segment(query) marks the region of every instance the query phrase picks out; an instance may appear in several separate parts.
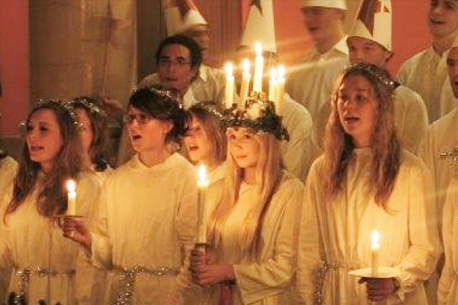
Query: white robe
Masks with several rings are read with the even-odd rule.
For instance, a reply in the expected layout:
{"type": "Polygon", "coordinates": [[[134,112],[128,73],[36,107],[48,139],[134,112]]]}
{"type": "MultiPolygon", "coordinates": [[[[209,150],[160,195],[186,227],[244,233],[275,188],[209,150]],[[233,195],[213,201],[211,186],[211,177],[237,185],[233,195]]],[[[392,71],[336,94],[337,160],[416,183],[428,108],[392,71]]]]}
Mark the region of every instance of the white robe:
{"type": "MultiPolygon", "coordinates": [[[[75,304],[75,280],[76,264],[79,246],[75,242],[63,237],[63,232],[58,226],[55,220],[38,213],[36,202],[38,194],[37,187],[13,213],[7,215],[5,224],[3,220],[5,210],[12,197],[13,184],[11,184],[6,195],[0,203],[1,208],[0,241],[0,270],[13,268],[13,272],[8,290],[8,294],[12,292],[18,293],[22,283],[26,284],[24,291],[28,296],[28,304],[37,304],[40,299],[44,300],[49,304],[61,303],[67,305],[75,304]],[[20,273],[26,269],[30,270],[30,280],[23,282],[20,273]]],[[[81,174],[77,187],[76,211],[78,215],[84,216],[83,221],[89,221],[93,208],[98,200],[100,192],[100,185],[98,181],[93,175],[81,174]]],[[[1,295],[1,302],[6,301],[7,295],[1,295]]]]}
{"type": "Polygon", "coordinates": [[[180,155],[175,153],[169,157],[162,163],[149,168],[142,164],[136,156],[115,171],[107,178],[102,193],[96,218],[96,225],[92,235],[92,262],[99,267],[110,269],[114,277],[109,281],[111,286],[107,289],[111,292],[110,300],[114,301],[120,296],[128,299],[127,294],[132,292],[132,298],[128,303],[137,305],[168,304],[180,304],[183,291],[190,283],[188,267],[188,252],[193,247],[196,228],[197,205],[196,174],[194,167],[180,155]]]}
{"type": "Polygon", "coordinates": [[[320,54],[316,48],[312,49],[298,67],[293,70],[288,78],[286,85],[286,90],[290,95],[292,99],[305,106],[314,120],[321,106],[329,101],[333,93],[336,79],[345,66],[349,64],[348,57],[348,48],[346,42],[347,37],[343,37],[330,51],[324,54],[320,54]]]}
{"type": "Polygon", "coordinates": [[[5,188],[9,185],[14,178],[16,174],[16,172],[18,168],[18,163],[12,158],[8,156],[0,160],[0,197],[1,199],[2,195],[6,193],[6,192],[5,188]]]}
{"type": "Polygon", "coordinates": [[[283,161],[286,169],[292,173],[303,182],[313,161],[313,156],[311,146],[311,134],[313,127],[312,119],[310,114],[305,107],[291,99],[288,94],[285,94],[284,99],[282,121],[283,125],[287,130],[289,134],[289,141],[282,141],[281,148],[283,161]]]}
{"type": "MultiPolygon", "coordinates": [[[[227,220],[222,233],[222,247],[215,250],[216,262],[233,264],[237,283],[232,287],[233,299],[233,305],[249,304],[254,305],[283,305],[294,304],[293,286],[296,261],[296,251],[303,194],[303,184],[286,171],[277,190],[273,196],[266,215],[261,233],[262,246],[258,260],[253,261],[247,253],[241,251],[239,241],[240,236],[246,214],[256,196],[256,186],[242,183],[238,201],[227,220]]],[[[218,284],[208,289],[206,297],[201,304],[216,304],[219,297],[218,284]]]]}
{"type": "Polygon", "coordinates": [[[456,176],[451,181],[447,192],[446,201],[444,207],[442,232],[444,241],[445,263],[439,283],[438,296],[438,304],[443,305],[456,305],[458,301],[458,235],[458,180],[456,176]]]}
{"type": "Polygon", "coordinates": [[[445,159],[440,156],[443,152],[449,151],[458,145],[458,131],[456,127],[458,126],[458,110],[456,107],[455,109],[429,126],[423,141],[420,146],[419,154],[432,173],[433,177],[433,182],[435,186],[435,191],[433,194],[433,198],[437,206],[437,216],[439,228],[441,223],[443,206],[445,201],[446,191],[452,175],[452,165],[451,158],[445,159]]]}
{"type": "Polygon", "coordinates": [[[370,148],[354,149],[352,158],[347,168],[343,184],[343,191],[330,200],[326,198],[324,186],[325,177],[324,158],[320,157],[312,166],[306,184],[306,199],[316,206],[320,238],[320,248],[324,265],[322,280],[323,304],[338,304],[343,305],[372,304],[367,298],[366,287],[357,283],[359,278],[350,275],[348,271],[371,266],[371,249],[370,234],[375,228],[381,235],[379,255],[379,266],[393,267],[399,272],[397,278],[401,286],[397,293],[389,298],[388,304],[406,304],[417,305],[428,304],[422,282],[428,278],[435,268],[441,250],[435,216],[435,205],[428,200],[427,194],[433,189],[429,172],[420,159],[405,150],[401,154],[401,162],[395,185],[386,205],[387,211],[376,204],[369,190],[370,168],[372,153],[370,148]]]}
{"type": "Polygon", "coordinates": [[[437,54],[431,46],[426,50],[422,51],[406,61],[401,67],[398,74],[399,81],[404,85],[419,93],[425,103],[428,113],[429,122],[433,122],[446,114],[455,108],[454,97],[452,89],[448,78],[446,62],[446,52],[442,56],[437,54]]]}

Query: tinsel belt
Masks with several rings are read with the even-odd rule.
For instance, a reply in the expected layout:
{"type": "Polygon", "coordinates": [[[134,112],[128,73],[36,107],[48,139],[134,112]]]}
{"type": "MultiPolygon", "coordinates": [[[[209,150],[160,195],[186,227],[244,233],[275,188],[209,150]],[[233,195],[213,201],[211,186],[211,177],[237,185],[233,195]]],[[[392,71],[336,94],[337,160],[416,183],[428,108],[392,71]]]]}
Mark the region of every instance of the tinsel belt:
{"type": "Polygon", "coordinates": [[[135,282],[138,275],[143,274],[154,276],[175,275],[179,274],[179,268],[163,267],[149,268],[141,266],[135,266],[130,268],[116,267],[113,269],[120,274],[120,284],[117,292],[117,296],[115,301],[110,304],[115,305],[131,305],[132,303],[135,282]]]}

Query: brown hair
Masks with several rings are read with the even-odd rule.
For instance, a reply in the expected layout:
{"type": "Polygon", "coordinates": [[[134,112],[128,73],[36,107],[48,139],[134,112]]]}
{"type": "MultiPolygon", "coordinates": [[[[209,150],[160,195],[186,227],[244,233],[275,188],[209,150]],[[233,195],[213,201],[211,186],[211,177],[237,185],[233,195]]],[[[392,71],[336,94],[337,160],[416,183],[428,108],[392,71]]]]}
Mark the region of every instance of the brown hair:
{"type": "MultiPolygon", "coordinates": [[[[52,169],[46,174],[39,191],[37,202],[37,209],[40,214],[49,217],[66,212],[67,206],[67,198],[64,189],[64,185],[67,179],[76,177],[79,171],[80,162],[79,153],[79,142],[77,136],[77,124],[75,114],[71,112],[70,108],[66,106],[61,101],[49,100],[50,101],[41,102],[32,109],[26,121],[28,127],[30,119],[35,113],[44,110],[51,110],[56,116],[63,141],[62,146],[54,161],[52,169]]],[[[37,185],[37,179],[40,172],[40,164],[31,160],[30,157],[27,143],[24,143],[22,155],[18,171],[14,182],[13,197],[6,209],[5,218],[16,210],[34,190],[37,185]]]]}
{"type": "Polygon", "coordinates": [[[345,132],[339,118],[337,107],[338,98],[337,91],[346,79],[353,76],[361,76],[368,80],[371,85],[377,104],[376,119],[374,131],[371,137],[372,156],[370,185],[374,195],[375,202],[379,205],[384,207],[393,189],[400,164],[400,146],[395,133],[393,95],[396,84],[391,79],[388,71],[373,65],[359,63],[348,68],[344,71],[338,83],[337,89],[331,103],[331,113],[326,127],[325,140],[325,151],[324,155],[326,192],[328,197],[332,197],[342,191],[346,170],[353,154],[354,146],[351,136],[345,132]]]}
{"type": "Polygon", "coordinates": [[[73,108],[77,109],[81,109],[85,111],[91,123],[91,127],[94,137],[90,147],[90,155],[92,163],[95,165],[95,170],[100,172],[108,168],[108,163],[106,148],[108,136],[107,133],[107,122],[106,113],[101,104],[99,103],[93,98],[82,96],[73,99],[70,103],[73,108]]]}
{"type": "Polygon", "coordinates": [[[211,112],[212,111],[206,107],[210,106],[199,104],[194,105],[188,110],[192,118],[198,120],[202,124],[204,131],[208,138],[210,142],[212,150],[212,160],[214,160],[219,164],[223,162],[226,158],[227,148],[227,140],[224,129],[221,125],[220,120],[215,113],[211,112]]]}

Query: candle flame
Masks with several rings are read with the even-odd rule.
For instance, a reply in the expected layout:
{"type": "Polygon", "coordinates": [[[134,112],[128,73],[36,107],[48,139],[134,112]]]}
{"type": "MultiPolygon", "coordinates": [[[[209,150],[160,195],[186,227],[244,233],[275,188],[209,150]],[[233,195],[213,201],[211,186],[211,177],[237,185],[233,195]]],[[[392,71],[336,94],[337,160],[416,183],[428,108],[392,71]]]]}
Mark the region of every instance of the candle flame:
{"type": "Polygon", "coordinates": [[[278,70],[278,79],[283,79],[285,75],[286,72],[285,67],[286,66],[280,65],[277,70],[278,70]]]}
{"type": "Polygon", "coordinates": [[[244,59],[242,62],[243,71],[245,74],[249,74],[250,72],[250,63],[248,59],[244,59]]]}
{"type": "Polygon", "coordinates": [[[75,192],[76,188],[76,184],[74,180],[70,179],[69,179],[66,184],[67,191],[70,192],[75,192]]]}
{"type": "Polygon", "coordinates": [[[380,243],[380,235],[378,231],[376,230],[372,230],[371,235],[371,249],[374,250],[378,250],[380,246],[379,241],[380,243]]]}
{"type": "Polygon", "coordinates": [[[233,64],[230,62],[228,62],[227,64],[226,62],[225,69],[227,77],[232,77],[233,75],[233,64]]]}
{"type": "Polygon", "coordinates": [[[204,164],[201,164],[198,168],[197,175],[198,173],[198,181],[204,183],[208,181],[207,173],[206,168],[204,164]]]}
{"type": "Polygon", "coordinates": [[[256,56],[262,56],[262,44],[260,42],[256,42],[255,44],[255,48],[256,56]]]}
{"type": "Polygon", "coordinates": [[[277,78],[277,69],[275,68],[271,68],[270,73],[270,80],[276,80],[277,78]]]}

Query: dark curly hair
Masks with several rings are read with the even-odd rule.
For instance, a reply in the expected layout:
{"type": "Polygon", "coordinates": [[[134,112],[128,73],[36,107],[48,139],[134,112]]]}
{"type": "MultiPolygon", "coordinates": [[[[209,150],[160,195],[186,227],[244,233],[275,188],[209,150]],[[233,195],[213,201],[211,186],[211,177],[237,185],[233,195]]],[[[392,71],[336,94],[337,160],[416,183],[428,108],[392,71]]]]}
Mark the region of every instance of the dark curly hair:
{"type": "Polygon", "coordinates": [[[166,89],[159,85],[157,85],[150,88],[142,88],[135,91],[129,98],[129,105],[147,113],[156,119],[167,121],[169,121],[173,124],[173,128],[169,132],[166,137],[166,142],[174,142],[181,145],[182,139],[186,133],[188,128],[190,117],[188,113],[184,110],[178,91],[171,89],[166,89]]]}

